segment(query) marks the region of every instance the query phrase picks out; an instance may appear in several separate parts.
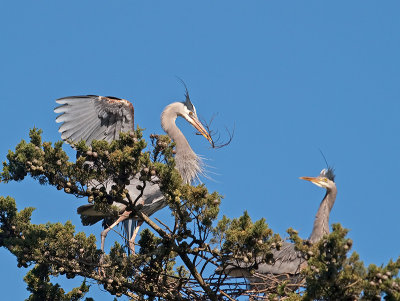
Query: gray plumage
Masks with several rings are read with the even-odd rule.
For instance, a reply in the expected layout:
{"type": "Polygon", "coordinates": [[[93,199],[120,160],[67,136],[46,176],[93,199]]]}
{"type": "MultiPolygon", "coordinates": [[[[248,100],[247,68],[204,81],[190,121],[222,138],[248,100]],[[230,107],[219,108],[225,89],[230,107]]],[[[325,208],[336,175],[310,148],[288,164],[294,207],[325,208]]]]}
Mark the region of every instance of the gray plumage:
{"type": "Polygon", "coordinates": [[[93,95],[75,96],[57,99],[56,102],[62,105],[54,109],[54,113],[62,113],[56,119],[56,123],[63,123],[59,129],[62,139],[68,142],[77,143],[83,139],[89,146],[93,140],[105,140],[108,142],[118,139],[120,132],[128,132],[134,130],[134,109],[132,104],[126,100],[113,97],[105,97],[93,95]]]}
{"type": "Polygon", "coordinates": [[[326,194],[322,201],[318,210],[315,218],[312,232],[309,238],[310,243],[315,243],[319,241],[323,236],[329,234],[329,216],[333,206],[336,199],[337,191],[336,185],[334,181],[335,176],[331,167],[327,169],[323,169],[318,177],[302,177],[301,179],[307,180],[313,183],[318,186],[326,189],[326,194]]]}
{"type": "MultiPolygon", "coordinates": [[[[140,211],[149,216],[166,206],[163,195],[157,183],[159,178],[153,176],[151,180],[146,182],[146,186],[141,197],[137,203],[136,209],[140,209],[140,211]]],[[[93,204],[85,204],[77,208],[77,213],[87,217],[85,220],[85,225],[92,225],[105,218],[107,214],[95,210],[93,204]]],[[[137,185],[141,185],[144,183],[138,179],[136,175],[125,188],[128,190],[130,195],[134,197],[139,195],[140,191],[137,189],[137,185]]],[[[107,192],[111,191],[111,186],[115,184],[111,180],[107,183],[95,184],[90,185],[91,187],[96,186],[100,187],[104,186],[107,192]]],[[[121,214],[125,211],[126,206],[118,202],[115,202],[111,205],[121,214]]],[[[133,215],[132,220],[137,221],[138,217],[133,215]]],[[[109,218],[113,217],[110,212],[109,218]]]]}
{"type": "MultiPolygon", "coordinates": [[[[89,95],[87,96],[76,96],[61,98],[55,101],[62,105],[54,109],[55,113],[62,113],[55,120],[63,123],[59,129],[62,139],[72,143],[77,143],[82,140],[89,144],[94,140],[105,140],[110,142],[119,138],[120,132],[134,131],[134,110],[132,104],[126,100],[113,97],[106,97],[89,95]]],[[[190,100],[189,95],[186,88],[186,102],[176,102],[167,106],[161,115],[161,123],[164,130],[176,144],[176,153],[175,157],[176,167],[185,183],[190,183],[203,172],[201,159],[194,153],[186,139],[174,122],[179,115],[184,118],[191,124],[206,138],[212,143],[211,137],[199,121],[194,107],[190,100]]],[[[130,249],[134,254],[134,240],[140,226],[143,222],[126,210],[126,206],[115,201],[112,205],[116,207],[119,213],[118,217],[102,212],[96,211],[93,204],[82,205],[76,210],[81,217],[84,224],[90,225],[102,220],[106,229],[102,233],[101,248],[104,252],[104,241],[108,231],[122,221],[126,237],[129,242],[130,249]]],[[[147,182],[142,196],[136,206],[135,210],[140,211],[149,216],[166,206],[166,201],[154,177],[151,182],[147,182]]],[[[133,201],[141,193],[135,188],[142,182],[134,175],[127,188],[133,201]]],[[[101,183],[108,192],[113,184],[111,180],[107,183],[101,183]]],[[[88,184],[88,188],[100,185],[94,182],[88,184]]]]}
{"type": "MultiPolygon", "coordinates": [[[[300,273],[303,268],[308,264],[302,253],[296,249],[293,243],[283,242],[282,247],[278,250],[276,249],[272,250],[273,258],[273,263],[261,263],[256,266],[254,270],[254,274],[249,271],[254,265],[240,261],[236,262],[230,261],[226,267],[217,269],[217,272],[222,272],[233,277],[243,277],[248,278],[250,283],[269,285],[264,283],[262,279],[254,276],[258,274],[267,275],[271,275],[278,279],[285,279],[292,283],[297,283],[302,280],[300,273]]],[[[329,215],[335,201],[337,193],[337,189],[333,178],[335,178],[332,167],[327,169],[323,169],[318,177],[302,177],[300,178],[311,182],[326,189],[326,194],[321,202],[315,218],[312,232],[309,239],[310,243],[317,243],[324,235],[329,234],[329,215]]]]}
{"type": "MultiPolygon", "coordinates": [[[[161,125],[164,131],[172,138],[176,145],[176,152],[175,157],[176,167],[182,178],[185,183],[189,183],[196,178],[199,174],[203,174],[203,165],[202,161],[200,157],[194,153],[185,137],[175,123],[176,118],[180,115],[179,112],[183,112],[188,109],[185,103],[176,102],[167,106],[164,110],[161,115],[161,125]]],[[[193,105],[192,105],[194,111],[188,111],[196,113],[193,105]]]]}
{"type": "MultiPolygon", "coordinates": [[[[282,245],[279,250],[275,248],[272,252],[273,256],[273,262],[268,264],[266,263],[259,263],[254,270],[256,272],[262,274],[272,274],[276,275],[281,274],[295,274],[300,272],[300,266],[306,261],[303,257],[301,253],[296,250],[294,244],[286,242],[282,242],[282,245]]],[[[224,273],[226,273],[233,277],[243,277],[248,278],[252,277],[251,269],[254,268],[254,264],[250,262],[246,263],[240,260],[231,260],[229,265],[225,268],[224,273]]],[[[221,267],[218,272],[222,271],[221,267]]]]}

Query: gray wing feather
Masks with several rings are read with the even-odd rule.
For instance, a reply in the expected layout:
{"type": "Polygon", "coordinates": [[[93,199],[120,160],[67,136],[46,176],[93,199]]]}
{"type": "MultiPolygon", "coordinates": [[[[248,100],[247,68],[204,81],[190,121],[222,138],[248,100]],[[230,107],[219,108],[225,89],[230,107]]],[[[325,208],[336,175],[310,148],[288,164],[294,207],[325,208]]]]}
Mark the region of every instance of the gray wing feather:
{"type": "Polygon", "coordinates": [[[82,140],[89,144],[94,140],[105,140],[110,142],[119,138],[120,132],[134,131],[134,110],[132,104],[126,100],[112,97],[105,97],[93,95],[87,96],[74,96],[57,99],[56,102],[61,105],[54,109],[54,113],[61,114],[56,118],[56,122],[63,123],[59,129],[62,139],[69,141],[69,142],[76,143],[82,140]]]}
{"type": "MultiPolygon", "coordinates": [[[[163,208],[167,205],[165,198],[160,189],[159,185],[155,183],[158,180],[157,177],[153,177],[151,182],[146,182],[146,186],[143,192],[143,196],[141,197],[137,203],[137,205],[142,205],[143,207],[139,210],[149,216],[153,214],[157,211],[163,208]]],[[[130,184],[126,187],[133,201],[141,193],[135,186],[144,184],[136,177],[130,181],[130,184]]]]}
{"type": "Polygon", "coordinates": [[[74,131],[70,133],[69,134],[70,137],[72,137],[72,139],[78,139],[79,136],[83,141],[87,141],[87,139],[92,131],[93,131],[98,128],[99,128],[99,121],[96,117],[92,117],[92,118],[86,120],[86,125],[83,125],[79,128],[74,129],[74,131]]]}
{"type": "MultiPolygon", "coordinates": [[[[260,263],[254,271],[255,273],[264,274],[272,274],[276,275],[287,274],[295,275],[299,274],[301,270],[306,263],[306,260],[301,252],[295,249],[295,245],[287,242],[283,242],[282,247],[278,250],[272,250],[273,258],[273,263],[269,264],[265,263],[260,263]]],[[[233,277],[251,277],[250,269],[252,269],[253,265],[252,263],[246,263],[242,261],[237,260],[233,260],[227,263],[229,264],[223,269],[218,267],[217,272],[222,272],[229,275],[233,277]]]]}
{"type": "Polygon", "coordinates": [[[300,273],[301,265],[306,262],[306,261],[301,252],[295,249],[295,245],[291,243],[284,242],[280,250],[273,251],[273,257],[274,263],[270,264],[264,263],[260,264],[255,271],[261,274],[269,274],[267,273],[276,274],[296,274],[300,273]]]}
{"type": "Polygon", "coordinates": [[[88,126],[88,122],[84,119],[81,119],[81,121],[79,121],[76,123],[69,123],[71,122],[63,123],[59,128],[59,132],[66,132],[71,130],[74,132],[78,129],[82,128],[84,125],[87,126],[88,126]]]}
{"type": "MultiPolygon", "coordinates": [[[[159,185],[155,182],[159,180],[157,177],[153,177],[151,182],[146,182],[146,186],[141,197],[136,204],[138,209],[142,212],[149,216],[153,214],[157,211],[163,209],[167,204],[165,198],[161,191],[159,185]]],[[[88,216],[99,216],[108,217],[108,215],[102,212],[96,211],[93,204],[86,204],[78,207],[77,212],[78,214],[88,216]]],[[[126,187],[133,201],[140,195],[140,191],[135,187],[144,183],[137,178],[140,176],[135,176],[126,187]]],[[[118,207],[121,213],[125,210],[125,205],[115,202],[111,205],[118,207]]],[[[107,191],[109,192],[113,184],[111,180],[105,186],[107,191]]],[[[88,185],[89,188],[96,185],[94,182],[93,185],[88,185]]],[[[137,220],[137,216],[132,219],[137,220]]]]}
{"type": "Polygon", "coordinates": [[[88,124],[86,127],[82,127],[78,132],[74,133],[74,137],[78,137],[80,136],[83,141],[88,141],[88,139],[93,131],[101,131],[101,126],[99,121],[97,118],[93,118],[93,119],[88,120],[88,124]]]}
{"type": "Polygon", "coordinates": [[[76,143],[83,139],[85,142],[88,135],[87,133],[89,133],[95,129],[98,128],[99,121],[98,120],[95,116],[82,116],[80,119],[86,122],[82,123],[78,121],[72,122],[66,122],[62,125],[66,125],[71,124],[71,125],[76,124],[76,126],[73,126],[71,129],[64,131],[60,127],[59,131],[63,134],[61,135],[62,139],[66,140],[68,139],[76,143]]]}

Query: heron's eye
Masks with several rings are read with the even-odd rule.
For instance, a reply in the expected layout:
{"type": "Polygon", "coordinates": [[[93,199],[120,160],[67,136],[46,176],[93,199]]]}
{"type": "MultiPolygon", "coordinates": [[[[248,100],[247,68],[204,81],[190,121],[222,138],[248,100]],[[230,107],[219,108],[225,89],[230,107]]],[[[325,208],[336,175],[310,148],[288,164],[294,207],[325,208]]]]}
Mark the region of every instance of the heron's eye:
{"type": "Polygon", "coordinates": [[[323,181],[326,182],[327,182],[327,178],[323,178],[323,181]]]}
{"type": "Polygon", "coordinates": [[[189,116],[193,117],[194,114],[191,110],[189,113],[189,116]]]}

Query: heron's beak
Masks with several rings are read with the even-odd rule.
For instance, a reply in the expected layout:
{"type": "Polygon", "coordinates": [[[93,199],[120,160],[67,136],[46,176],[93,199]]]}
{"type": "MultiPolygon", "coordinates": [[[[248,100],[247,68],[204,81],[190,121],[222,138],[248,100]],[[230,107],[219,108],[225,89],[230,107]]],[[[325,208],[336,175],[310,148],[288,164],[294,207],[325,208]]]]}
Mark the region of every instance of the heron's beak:
{"type": "Polygon", "coordinates": [[[304,180],[309,181],[318,186],[322,187],[320,183],[320,179],[317,177],[300,177],[300,179],[304,180]]]}
{"type": "Polygon", "coordinates": [[[318,178],[314,177],[300,177],[300,179],[309,181],[314,182],[318,182],[318,178]]]}
{"type": "Polygon", "coordinates": [[[196,117],[192,117],[191,115],[190,123],[203,135],[212,145],[213,143],[212,139],[210,135],[201,123],[196,117]]]}

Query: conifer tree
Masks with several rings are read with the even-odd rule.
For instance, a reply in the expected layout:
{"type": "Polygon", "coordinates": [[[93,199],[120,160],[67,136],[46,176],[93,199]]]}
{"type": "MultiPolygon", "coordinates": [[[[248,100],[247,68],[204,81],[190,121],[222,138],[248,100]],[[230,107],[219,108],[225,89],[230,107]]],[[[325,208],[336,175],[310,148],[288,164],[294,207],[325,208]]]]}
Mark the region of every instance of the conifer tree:
{"type": "Polygon", "coordinates": [[[30,218],[34,208],[30,207],[18,210],[15,200],[9,196],[0,196],[0,246],[9,250],[17,259],[18,267],[32,267],[24,278],[30,295],[29,300],[84,300],[90,288],[86,280],[93,280],[104,286],[105,290],[116,296],[126,295],[133,300],[235,300],[241,296],[247,296],[260,300],[381,300],[400,300],[400,280],[398,276],[400,258],[383,266],[370,265],[366,268],[355,251],[351,253],[352,242],[347,236],[348,231],[337,224],[333,226],[333,231],[314,246],[299,238],[295,230],[289,229],[290,238],[307,260],[307,267],[301,272],[305,280],[295,287],[282,280],[257,290],[250,285],[246,279],[229,277],[218,271],[233,260],[245,261],[251,274],[259,263],[273,261],[272,250],[280,248],[282,241],[279,235],[273,233],[264,219],[253,222],[246,211],[240,218],[230,219],[224,215],[218,220],[219,208],[222,198],[217,192],[210,193],[203,184],[194,186],[184,184],[174,167],[173,150],[174,145],[167,136],[152,135],[149,147],[142,136],[142,131],[139,127],[135,132],[121,134],[120,139],[112,142],[94,141],[89,147],[83,143],[75,145],[77,160],[70,160],[63,149],[63,142],[42,142],[41,130],[33,129],[29,132],[30,142],[22,141],[7,156],[1,175],[1,182],[22,181],[29,175],[40,183],[55,186],[60,192],[86,198],[101,211],[118,214],[111,205],[113,201],[124,202],[129,206],[134,196],[130,196],[125,188],[128,183],[128,177],[139,173],[144,185],[152,175],[157,175],[161,189],[167,201],[172,217],[170,221],[160,221],[147,216],[139,210],[135,212],[149,227],[140,233],[138,254],[127,255],[124,241],[115,242],[108,253],[104,254],[97,248],[95,235],[88,236],[81,232],[77,233],[71,222],[61,223],[32,224],[30,218]],[[58,284],[52,283],[50,276],[56,277],[63,274],[68,278],[80,276],[85,279],[80,286],[67,292],[58,284]],[[116,185],[108,193],[104,188],[88,189],[87,184],[94,179],[100,182],[112,178],[116,185]]]}

